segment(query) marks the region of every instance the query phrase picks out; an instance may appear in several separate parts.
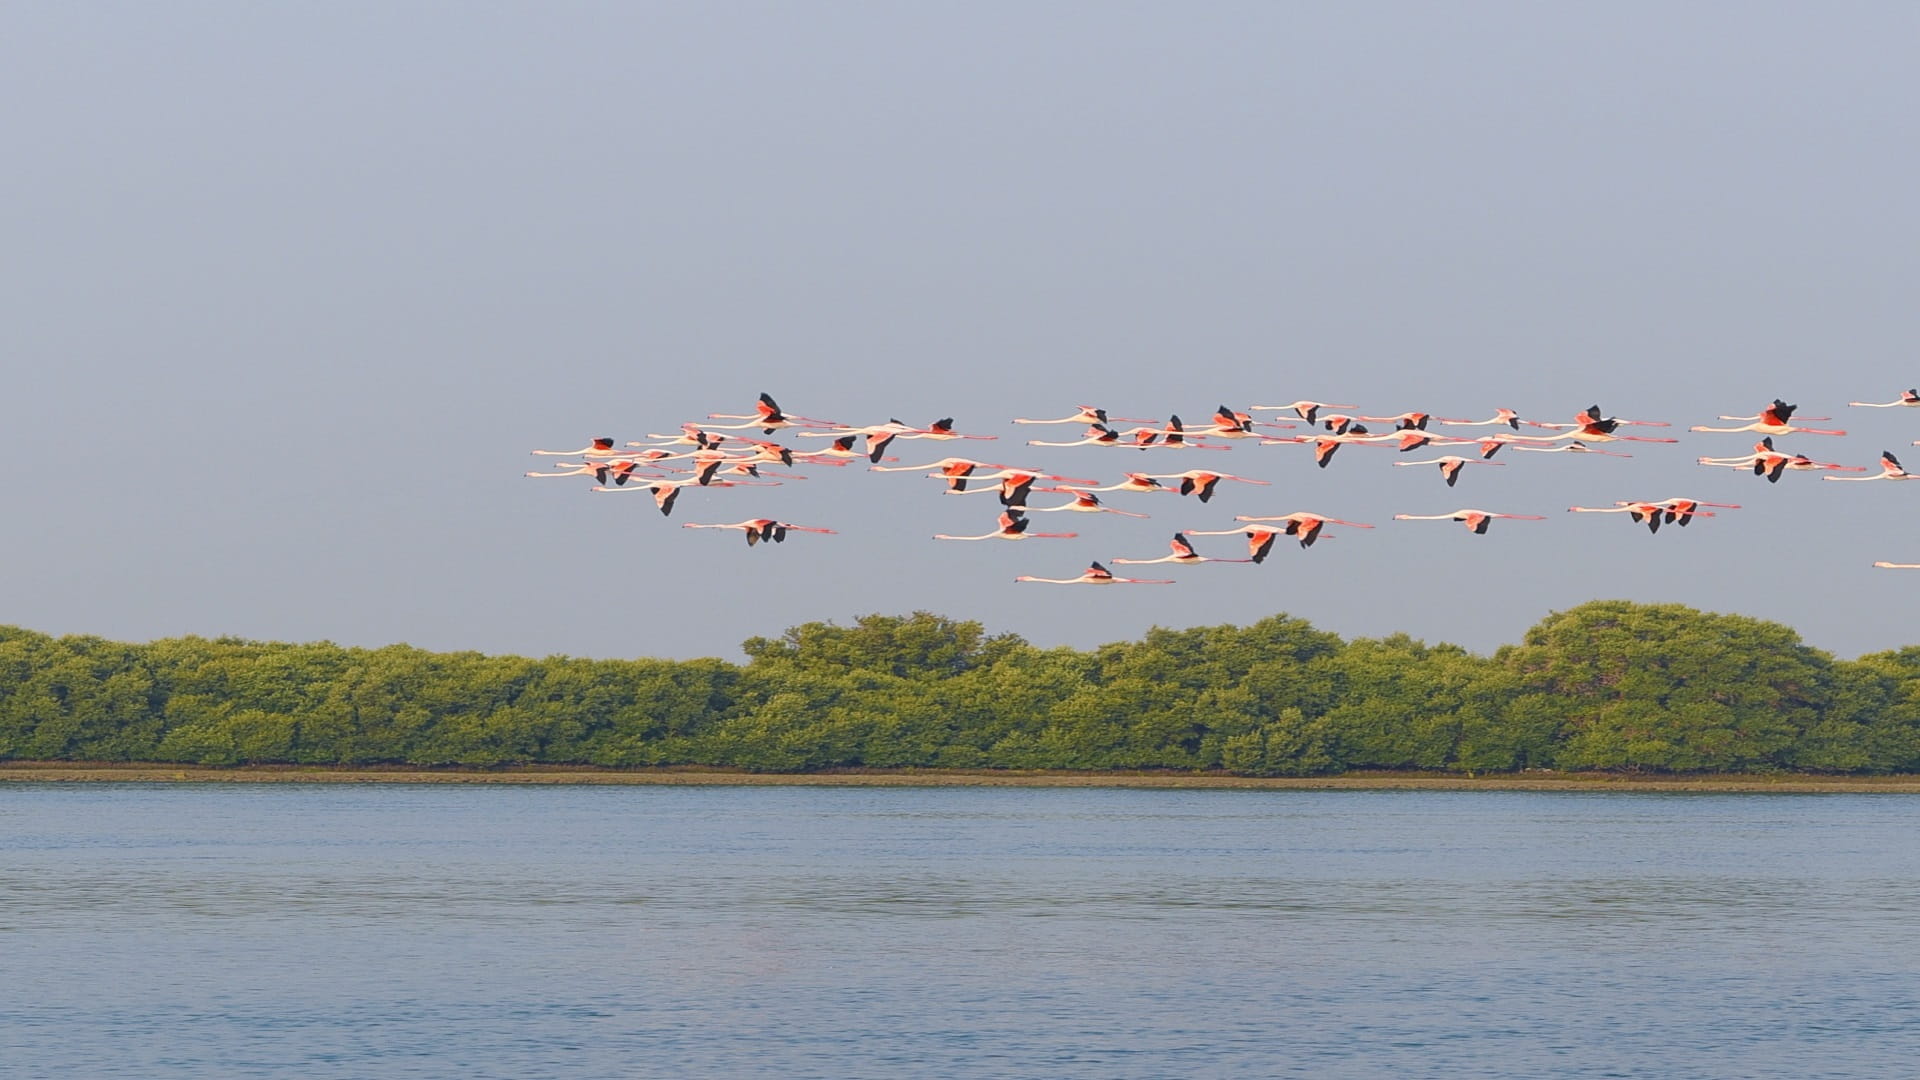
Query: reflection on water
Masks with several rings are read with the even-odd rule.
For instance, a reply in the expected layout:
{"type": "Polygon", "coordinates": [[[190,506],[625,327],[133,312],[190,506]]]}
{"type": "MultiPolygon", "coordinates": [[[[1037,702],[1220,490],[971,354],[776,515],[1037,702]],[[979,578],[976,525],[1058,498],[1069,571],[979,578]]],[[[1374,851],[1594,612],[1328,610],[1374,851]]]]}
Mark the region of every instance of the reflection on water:
{"type": "Polygon", "coordinates": [[[0,786],[0,1075],[397,1077],[676,1076],[1830,1076],[1909,1075],[1916,1050],[1920,801],[1897,796],[1704,796],[1434,793],[762,788],[145,787],[0,786]]]}

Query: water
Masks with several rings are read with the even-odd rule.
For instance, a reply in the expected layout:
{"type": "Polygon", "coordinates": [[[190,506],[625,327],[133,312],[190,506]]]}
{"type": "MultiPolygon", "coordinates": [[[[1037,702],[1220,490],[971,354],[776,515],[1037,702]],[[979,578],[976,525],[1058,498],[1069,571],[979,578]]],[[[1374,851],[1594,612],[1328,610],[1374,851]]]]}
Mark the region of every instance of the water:
{"type": "Polygon", "coordinates": [[[1909,797],[967,789],[0,785],[0,1077],[838,1077],[1911,1076],[1920,1057],[1920,801],[1909,797]]]}

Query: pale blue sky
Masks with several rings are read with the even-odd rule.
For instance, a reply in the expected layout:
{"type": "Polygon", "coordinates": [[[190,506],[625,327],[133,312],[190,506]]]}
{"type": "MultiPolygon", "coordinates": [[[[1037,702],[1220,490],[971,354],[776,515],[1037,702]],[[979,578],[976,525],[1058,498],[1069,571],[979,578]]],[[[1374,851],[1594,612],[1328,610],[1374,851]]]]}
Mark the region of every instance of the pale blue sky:
{"type": "Polygon", "coordinates": [[[1845,410],[1913,384],[1920,262],[1914,53],[1920,10],[1906,4],[522,4],[23,3],[0,8],[0,351],[11,379],[0,430],[10,461],[0,621],[135,640],[182,633],[601,656],[734,654],[739,639],[804,621],[924,608],[1075,646],[1283,610],[1349,636],[1395,632],[1491,649],[1550,611],[1596,598],[1666,599],[1780,620],[1843,655],[1914,641],[1914,577],[1870,569],[1872,560],[1920,561],[1920,485],[1832,484],[1798,474],[1775,485],[1690,464],[1698,453],[1743,453],[1750,439],[1702,435],[1625,460],[1511,455],[1446,490],[1428,470],[1389,468],[1387,451],[1350,447],[1323,473],[1292,447],[1154,457],[970,443],[983,456],[1100,476],[1217,464],[1276,484],[1225,490],[1208,508],[1162,495],[1124,503],[1152,521],[1071,516],[1077,542],[940,545],[930,533],[986,531],[990,501],[940,498],[932,481],[827,470],[779,489],[704,493],[663,522],[643,497],[589,496],[586,483],[523,480],[529,448],[637,436],[771,392],[793,410],[852,422],[956,416],[963,428],[1031,437],[1003,421],[1092,401],[1131,416],[1317,397],[1475,417],[1503,405],[1557,420],[1588,404],[1686,426],[1783,396],[1857,434],[1782,444],[1861,465],[1920,436],[1920,410],[1845,410]],[[1183,567],[1177,588],[1073,590],[1012,585],[1016,573],[1071,577],[1091,558],[1161,555],[1168,533],[1299,508],[1382,525],[1252,566],[1183,567]],[[1748,509],[1651,538],[1618,519],[1563,514],[1567,505],[1675,494],[1746,503],[1748,509]],[[768,550],[677,525],[764,514],[842,530],[768,550]],[[1388,519],[1467,506],[1554,515],[1473,538],[1455,526],[1388,519]]]}

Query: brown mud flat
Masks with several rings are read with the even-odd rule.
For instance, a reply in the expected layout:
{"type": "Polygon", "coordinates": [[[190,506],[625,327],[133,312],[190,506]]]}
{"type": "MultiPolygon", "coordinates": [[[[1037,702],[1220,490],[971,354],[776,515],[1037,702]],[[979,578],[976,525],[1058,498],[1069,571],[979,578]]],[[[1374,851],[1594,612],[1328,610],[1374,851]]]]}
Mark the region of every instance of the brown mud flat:
{"type": "Polygon", "coordinates": [[[1920,793],[1920,775],[1837,777],[1786,774],[1677,776],[1538,772],[1472,776],[1437,773],[1358,772],[1326,777],[1272,778],[1177,772],[1085,772],[975,769],[838,770],[790,775],[690,768],[611,769],[582,766],[519,766],[488,769],[387,766],[259,766],[217,767],[131,763],[0,762],[0,782],[538,784],[919,787],[939,786],[1194,789],[1702,792],[1737,793],[1920,793]]]}

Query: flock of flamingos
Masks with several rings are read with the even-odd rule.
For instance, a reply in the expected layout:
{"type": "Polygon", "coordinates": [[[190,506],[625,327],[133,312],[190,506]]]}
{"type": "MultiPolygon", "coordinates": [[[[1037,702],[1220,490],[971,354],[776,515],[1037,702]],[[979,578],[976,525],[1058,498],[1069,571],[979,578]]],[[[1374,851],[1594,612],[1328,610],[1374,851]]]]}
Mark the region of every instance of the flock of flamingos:
{"type": "MultiPolygon", "coordinates": [[[[663,516],[671,514],[683,491],[776,485],[796,467],[868,462],[869,471],[919,473],[942,482],[948,495],[996,494],[1000,508],[994,530],[975,535],[935,535],[941,541],[1069,539],[1078,533],[1031,531],[1029,514],[1059,512],[1148,516],[1105,504],[1102,493],[1174,493],[1208,502],[1222,481],[1266,486],[1269,482],[1198,467],[1178,472],[1123,472],[1119,482],[1109,483],[952,455],[920,464],[901,464],[886,451],[911,441],[992,440],[997,436],[956,432],[950,418],[920,428],[897,421],[857,427],[790,414],[763,392],[751,414],[709,414],[708,420],[744,421],[731,424],[685,423],[678,432],[617,445],[609,436],[576,450],[534,450],[535,455],[580,459],[528,477],[592,477],[596,493],[648,492],[663,516]],[[784,431],[794,439],[829,439],[819,450],[766,439],[784,431]],[[1052,505],[1029,505],[1035,493],[1066,496],[1052,505]]],[[[1239,410],[1222,405],[1204,426],[1185,427],[1176,414],[1165,422],[1113,417],[1090,405],[1058,418],[1013,420],[1022,425],[1085,425],[1079,439],[1028,440],[1033,447],[1098,447],[1151,452],[1227,450],[1234,441],[1307,447],[1323,469],[1345,445],[1381,447],[1405,454],[1430,448],[1459,451],[1391,462],[1395,466],[1433,466],[1450,488],[1467,466],[1497,465],[1502,451],[1631,456],[1599,446],[1619,442],[1675,443],[1673,438],[1622,433],[1623,427],[1670,427],[1664,422],[1609,417],[1595,404],[1563,423],[1530,420],[1505,407],[1482,420],[1438,418],[1418,411],[1378,417],[1332,411],[1358,406],[1310,401],[1239,410]],[[1292,423],[1255,420],[1253,413],[1286,413],[1304,423],[1307,434],[1267,434],[1300,427],[1292,423]],[[1429,428],[1494,428],[1490,436],[1448,435],[1429,428]]],[[[1693,426],[1693,432],[1750,433],[1760,438],[1744,456],[1697,458],[1701,466],[1743,469],[1772,484],[1788,472],[1822,472],[1824,481],[1915,481],[1891,452],[1881,452],[1878,472],[1867,476],[1868,467],[1825,462],[1775,447],[1773,438],[1794,435],[1845,436],[1845,431],[1796,425],[1796,406],[1777,398],[1750,416],[1722,416],[1736,427],[1693,426]]],[[[1366,529],[1374,526],[1298,510],[1284,515],[1236,517],[1236,529],[1174,533],[1168,554],[1155,558],[1111,558],[1113,564],[1261,563],[1283,535],[1309,548],[1329,525],[1366,529]],[[1201,556],[1189,536],[1244,536],[1247,558],[1201,556]]],[[[1568,512],[1623,514],[1653,532],[1739,506],[1687,498],[1569,507],[1568,512]]],[[[738,530],[749,545],[784,542],[790,533],[832,533],[836,531],[764,517],[726,523],[685,523],[684,528],[738,530]]],[[[1459,522],[1474,534],[1485,534],[1494,520],[1545,520],[1542,516],[1462,508],[1438,515],[1395,514],[1394,520],[1459,522]]],[[[1172,580],[1119,577],[1097,561],[1075,578],[1018,577],[1019,582],[1058,584],[1169,584],[1172,580]]],[[[1862,408],[1920,407],[1920,389],[1908,389],[1891,402],[1848,402],[1862,408]]],[[[1881,562],[1875,567],[1920,570],[1920,563],[1881,562]]]]}

